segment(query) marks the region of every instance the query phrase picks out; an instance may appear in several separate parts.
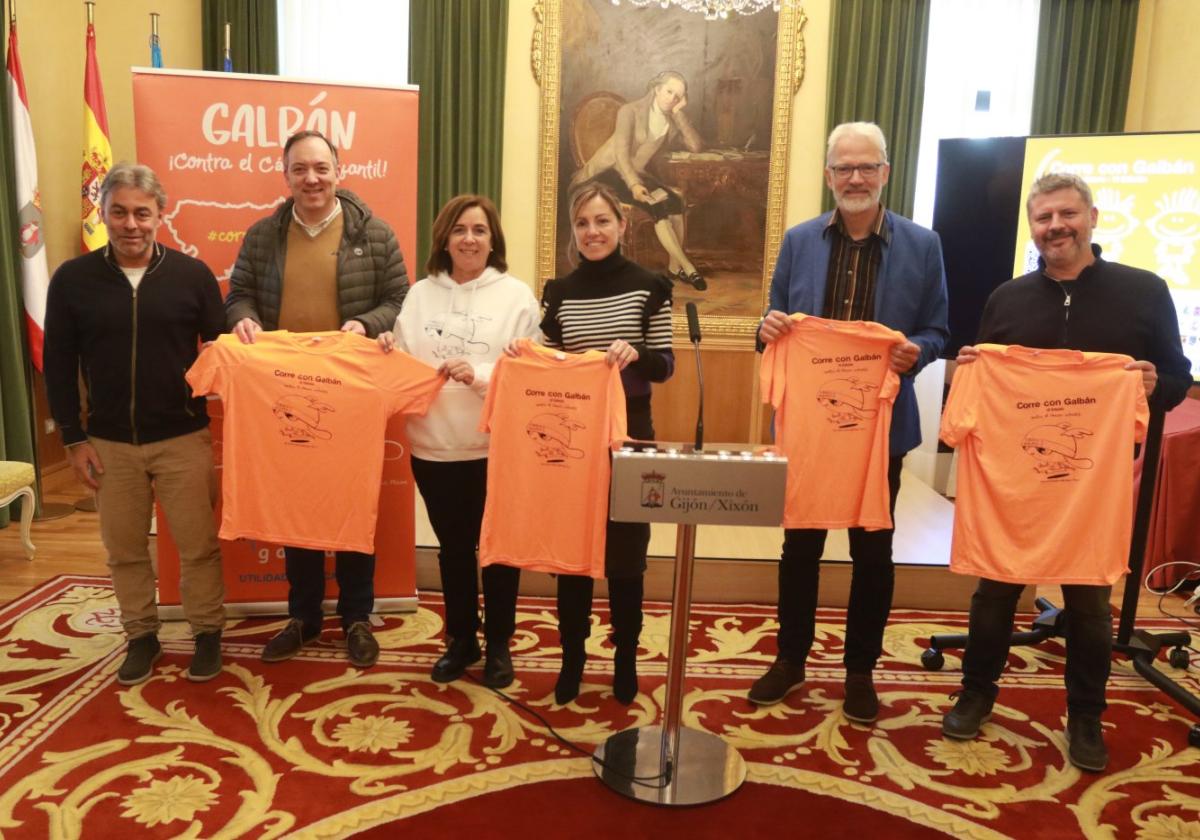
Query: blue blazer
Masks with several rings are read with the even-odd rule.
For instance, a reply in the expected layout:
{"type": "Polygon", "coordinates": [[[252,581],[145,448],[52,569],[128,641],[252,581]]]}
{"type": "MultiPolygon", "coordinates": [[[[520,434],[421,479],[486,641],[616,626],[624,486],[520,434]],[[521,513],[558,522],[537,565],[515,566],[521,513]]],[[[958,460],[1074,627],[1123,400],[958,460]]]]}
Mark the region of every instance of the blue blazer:
{"type": "MultiPolygon", "coordinates": [[[[899,457],[921,443],[920,425],[912,378],[940,354],[949,335],[947,290],[939,237],[935,233],[887,210],[884,219],[889,231],[889,243],[883,245],[875,296],[874,320],[902,333],[921,349],[916,365],[901,378],[901,387],[894,405],[890,436],[890,455],[899,457]]],[[[792,314],[822,315],[833,235],[823,235],[832,216],[830,212],[791,228],[785,235],[773,275],[768,308],[792,314]]]]}

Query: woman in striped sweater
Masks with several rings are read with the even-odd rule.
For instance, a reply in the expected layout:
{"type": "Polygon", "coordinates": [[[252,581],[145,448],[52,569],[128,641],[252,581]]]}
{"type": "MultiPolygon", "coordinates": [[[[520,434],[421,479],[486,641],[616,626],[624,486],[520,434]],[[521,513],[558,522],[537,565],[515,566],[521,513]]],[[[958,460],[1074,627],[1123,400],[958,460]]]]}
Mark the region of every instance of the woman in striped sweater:
{"type": "MultiPolygon", "coordinates": [[[[547,346],[571,352],[605,351],[608,363],[619,365],[626,397],[628,433],[636,440],[653,440],[650,401],[651,383],[666,381],[673,373],[670,282],[623,258],[619,245],[627,225],[618,200],[609,187],[591,182],[575,193],[570,203],[576,267],[568,276],[547,282],[543,292],[541,329],[547,346]]],[[[642,621],[643,582],[650,531],[648,524],[608,522],[605,561],[615,654],[614,697],[627,706],[638,695],[636,661],[642,621]]],[[[562,705],[577,697],[586,657],[585,645],[589,632],[594,579],[585,576],[559,575],[557,597],[563,661],[555,689],[556,701],[562,705]]]]}

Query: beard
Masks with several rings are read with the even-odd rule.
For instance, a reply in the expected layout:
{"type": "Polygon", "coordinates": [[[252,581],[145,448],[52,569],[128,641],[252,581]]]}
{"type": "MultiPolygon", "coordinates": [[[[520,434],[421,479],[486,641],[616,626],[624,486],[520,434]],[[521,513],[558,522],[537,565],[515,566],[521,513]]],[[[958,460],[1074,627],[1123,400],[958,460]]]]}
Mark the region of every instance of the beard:
{"type": "Polygon", "coordinates": [[[836,196],[836,205],[843,214],[857,214],[865,212],[877,206],[879,202],[879,194],[873,190],[866,193],[842,194],[836,196]]]}

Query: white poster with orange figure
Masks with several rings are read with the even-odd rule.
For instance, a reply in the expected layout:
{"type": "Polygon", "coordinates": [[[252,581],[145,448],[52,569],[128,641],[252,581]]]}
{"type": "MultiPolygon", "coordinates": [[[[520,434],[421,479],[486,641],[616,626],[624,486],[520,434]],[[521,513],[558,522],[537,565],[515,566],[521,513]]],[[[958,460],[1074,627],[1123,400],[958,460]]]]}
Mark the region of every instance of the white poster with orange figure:
{"type": "MultiPolygon", "coordinates": [[[[133,68],[134,114],[138,161],[156,170],[168,197],[158,240],[206,262],[225,290],[245,231],[253,222],[271,213],[288,196],[281,154],[286,139],[298,130],[315,129],[328,136],[338,150],[340,186],[353,192],[394,229],[412,274],[415,259],[418,119],[417,89],[326,83],[256,75],[133,68]]],[[[403,417],[395,417],[388,426],[376,540],[376,609],[415,609],[414,526],[414,493],[403,417]]],[[[232,613],[285,613],[288,587],[281,547],[240,539],[222,542],[226,603],[232,613]]],[[[167,616],[180,604],[178,556],[164,516],[158,516],[159,598],[167,616]]],[[[221,403],[209,401],[215,457],[221,481],[235,478],[223,474],[221,454],[221,403]]],[[[327,597],[336,598],[332,556],[327,556],[327,597]]]]}

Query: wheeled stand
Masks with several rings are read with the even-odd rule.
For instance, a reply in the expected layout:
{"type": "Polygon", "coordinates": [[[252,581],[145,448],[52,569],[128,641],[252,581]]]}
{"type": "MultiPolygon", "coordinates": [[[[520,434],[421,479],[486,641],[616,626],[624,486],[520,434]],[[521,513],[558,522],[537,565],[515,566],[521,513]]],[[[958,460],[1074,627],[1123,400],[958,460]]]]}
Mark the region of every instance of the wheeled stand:
{"type": "MultiPolygon", "coordinates": [[[[1168,647],[1167,661],[1174,669],[1186,669],[1190,663],[1188,646],[1192,641],[1188,632],[1153,633],[1134,629],[1143,570],[1165,414],[1158,408],[1152,410],[1146,439],[1142,473],[1135,512],[1127,575],[1118,629],[1112,649],[1130,659],[1136,672],[1180,704],[1195,717],[1200,719],[1200,700],[1155,666],[1159,652],[1168,647]]],[[[1014,632],[1011,644],[1018,646],[1035,645],[1048,638],[1063,635],[1063,612],[1046,599],[1038,597],[1035,602],[1041,611],[1028,631],[1014,632]]],[[[921,654],[921,664],[928,670],[940,670],[944,665],[943,651],[966,648],[967,634],[939,634],[930,637],[927,649],[921,654]]],[[[1200,748],[1200,722],[1189,729],[1188,744],[1200,748]]]]}

